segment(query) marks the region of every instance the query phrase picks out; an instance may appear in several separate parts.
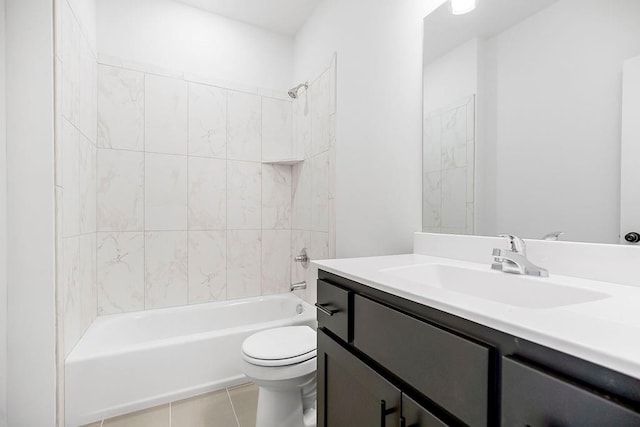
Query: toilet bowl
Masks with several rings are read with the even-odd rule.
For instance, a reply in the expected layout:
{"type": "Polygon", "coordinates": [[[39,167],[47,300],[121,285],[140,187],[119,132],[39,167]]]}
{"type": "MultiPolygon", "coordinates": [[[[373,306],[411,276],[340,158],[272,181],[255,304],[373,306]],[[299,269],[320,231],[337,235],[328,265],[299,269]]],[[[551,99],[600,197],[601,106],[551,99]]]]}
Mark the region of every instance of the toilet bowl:
{"type": "Polygon", "coordinates": [[[308,326],[290,326],[261,331],[245,339],[242,346],[242,366],[244,374],[259,387],[258,405],[256,419],[256,427],[316,427],[315,409],[316,391],[316,332],[308,326]]]}

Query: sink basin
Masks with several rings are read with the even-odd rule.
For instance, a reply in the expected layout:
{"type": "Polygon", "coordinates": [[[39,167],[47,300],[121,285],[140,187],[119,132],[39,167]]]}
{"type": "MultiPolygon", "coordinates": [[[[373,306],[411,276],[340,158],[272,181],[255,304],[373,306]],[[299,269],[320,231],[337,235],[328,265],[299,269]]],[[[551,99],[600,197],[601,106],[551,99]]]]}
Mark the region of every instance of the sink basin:
{"type": "Polygon", "coordinates": [[[488,268],[486,271],[443,264],[420,264],[409,266],[389,268],[379,271],[387,274],[409,281],[430,287],[443,289],[513,306],[535,309],[541,309],[559,307],[601,300],[611,295],[600,292],[554,283],[553,278],[535,278],[493,271],[488,268]]]}

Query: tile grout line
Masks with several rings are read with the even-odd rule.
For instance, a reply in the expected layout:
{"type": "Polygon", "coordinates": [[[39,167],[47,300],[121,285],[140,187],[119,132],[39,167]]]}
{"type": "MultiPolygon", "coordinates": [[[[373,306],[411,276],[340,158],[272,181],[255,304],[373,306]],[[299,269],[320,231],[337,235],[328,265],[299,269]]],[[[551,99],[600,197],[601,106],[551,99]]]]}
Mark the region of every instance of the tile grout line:
{"type": "Polygon", "coordinates": [[[234,406],[233,401],[230,395],[229,389],[228,386],[225,390],[227,394],[227,396],[231,405],[232,410],[238,427],[242,427],[240,425],[239,419],[234,406]]]}
{"type": "MultiPolygon", "coordinates": [[[[209,156],[193,154],[184,154],[172,152],[152,151],[144,150],[137,150],[129,148],[125,148],[109,146],[99,146],[92,144],[99,150],[109,150],[129,152],[151,154],[166,155],[171,156],[186,157],[190,157],[207,159],[230,160],[240,162],[250,163],[267,164],[271,163],[266,163],[261,160],[256,160],[236,157],[232,158],[223,157],[215,156],[209,156]]],[[[69,120],[63,117],[66,122],[69,120]]],[[[328,149],[321,152],[320,153],[328,151],[328,149]]],[[[286,166],[293,166],[291,165],[283,165],[286,166]]],[[[70,122],[69,122],[72,126],[74,125],[70,122]]]]}
{"type": "MultiPolygon", "coordinates": [[[[264,237],[263,226],[264,228],[263,219],[263,193],[264,171],[264,165],[261,165],[260,170],[260,243],[260,270],[258,279],[260,283],[260,295],[264,295],[263,270],[263,253],[264,237]]],[[[264,99],[261,95],[260,100],[260,159],[264,159],[263,134],[263,126],[264,104],[264,99]]]]}
{"type": "Polygon", "coordinates": [[[93,251],[95,268],[94,269],[94,282],[93,290],[95,293],[95,316],[92,320],[92,324],[99,314],[98,277],[98,255],[97,250],[98,240],[97,236],[98,224],[98,145],[99,113],[98,108],[99,86],[99,69],[97,63],[97,57],[96,55],[95,70],[95,101],[96,125],[94,161],[94,172],[95,176],[94,189],[94,238],[93,251]]]}
{"type": "Polygon", "coordinates": [[[147,247],[146,202],[146,166],[147,155],[146,151],[147,129],[147,74],[143,72],[143,153],[143,169],[142,173],[143,179],[142,193],[143,191],[142,210],[142,221],[143,253],[143,281],[142,285],[143,289],[142,296],[143,297],[142,306],[143,310],[146,310],[147,300],[146,293],[147,295],[147,247]]]}
{"type": "Polygon", "coordinates": [[[229,270],[229,235],[230,235],[228,227],[229,195],[228,186],[229,188],[229,162],[228,158],[229,146],[229,100],[230,94],[225,91],[225,108],[226,112],[225,129],[225,203],[225,300],[228,299],[229,275],[228,268],[229,270]]]}
{"type": "MultiPolygon", "coordinates": [[[[293,259],[294,249],[293,247],[294,243],[293,220],[293,186],[294,166],[292,165],[290,169],[289,207],[290,205],[289,218],[289,226],[288,228],[290,233],[289,244],[289,251],[288,268],[289,282],[290,284],[294,282],[294,270],[293,272],[294,264],[293,259]]],[[[291,119],[290,134],[290,153],[296,157],[300,157],[300,151],[297,142],[297,129],[298,103],[295,99],[290,102],[290,115],[291,119]]]]}
{"type": "MultiPolygon", "coordinates": [[[[291,166],[289,203],[290,205],[289,228],[290,232],[289,247],[290,258],[289,256],[289,272],[290,282],[293,284],[295,275],[294,272],[294,263],[292,260],[292,256],[294,252],[293,212],[293,193],[294,165],[291,166]]],[[[291,101],[291,153],[296,155],[296,157],[300,157],[300,151],[296,142],[297,140],[297,127],[298,105],[295,99],[291,101]],[[294,127],[296,131],[294,133],[294,127]]]]}
{"type": "MultiPolygon", "coordinates": [[[[187,237],[186,244],[186,274],[187,278],[186,285],[186,305],[190,305],[190,282],[189,267],[190,263],[189,256],[190,239],[189,224],[190,226],[189,215],[190,210],[189,207],[189,189],[190,179],[189,168],[190,162],[187,156],[186,162],[187,160],[186,193],[186,197],[187,201],[186,206],[186,227],[187,231],[186,233],[187,237]]],[[[190,84],[185,81],[186,86],[187,110],[186,137],[187,146],[186,151],[187,155],[188,155],[190,146],[189,128],[190,120],[190,84]]]]}

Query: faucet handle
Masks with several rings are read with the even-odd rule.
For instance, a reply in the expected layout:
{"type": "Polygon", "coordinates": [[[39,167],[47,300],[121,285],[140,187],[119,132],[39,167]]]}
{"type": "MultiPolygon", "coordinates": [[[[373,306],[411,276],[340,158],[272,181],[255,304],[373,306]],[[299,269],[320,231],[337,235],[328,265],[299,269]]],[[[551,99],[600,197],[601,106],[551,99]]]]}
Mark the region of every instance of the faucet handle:
{"type": "Polygon", "coordinates": [[[551,241],[556,241],[560,240],[560,236],[565,234],[564,232],[560,231],[553,231],[555,232],[551,232],[544,235],[542,239],[544,240],[551,241]]]}
{"type": "Polygon", "coordinates": [[[307,250],[306,248],[303,248],[300,253],[300,254],[294,257],[294,262],[298,262],[302,264],[303,268],[307,269],[308,268],[310,259],[308,255],[307,250]]]}
{"type": "Polygon", "coordinates": [[[526,245],[524,241],[519,237],[512,234],[500,234],[499,237],[507,238],[509,249],[511,251],[525,255],[526,253],[526,245]]]}

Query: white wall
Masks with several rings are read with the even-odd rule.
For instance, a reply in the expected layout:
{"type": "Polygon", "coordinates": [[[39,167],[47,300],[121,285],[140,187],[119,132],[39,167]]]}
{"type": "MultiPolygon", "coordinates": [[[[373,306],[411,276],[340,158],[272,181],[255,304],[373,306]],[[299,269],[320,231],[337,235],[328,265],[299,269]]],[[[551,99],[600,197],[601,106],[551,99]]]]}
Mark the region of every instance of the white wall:
{"type": "Polygon", "coordinates": [[[5,83],[6,75],[5,52],[5,0],[0,0],[0,427],[6,426],[7,418],[7,391],[6,387],[7,363],[7,293],[6,270],[6,102],[6,90],[5,83]]]}
{"type": "Polygon", "coordinates": [[[477,93],[478,79],[478,39],[472,39],[425,66],[424,71],[424,114],[437,110],[448,107],[464,98],[477,93]]]}
{"type": "Polygon", "coordinates": [[[7,196],[7,247],[11,247],[7,259],[8,305],[8,372],[7,380],[8,398],[8,425],[14,427],[55,426],[55,403],[56,389],[55,345],[54,184],[54,156],[53,3],[39,0],[6,0],[6,26],[7,164],[8,183],[7,196]]]}
{"type": "Polygon", "coordinates": [[[312,74],[333,52],[337,52],[337,136],[339,140],[336,168],[336,255],[340,257],[407,252],[412,251],[412,232],[421,228],[421,180],[422,22],[427,13],[442,4],[444,0],[381,0],[373,2],[365,0],[324,0],[294,40],[294,76],[296,81],[312,74]]]}
{"type": "Polygon", "coordinates": [[[496,103],[497,83],[498,76],[494,50],[489,48],[487,40],[478,40],[478,90],[476,116],[476,135],[475,196],[475,234],[480,235],[496,236],[499,232],[496,223],[497,175],[495,160],[497,147],[496,134],[496,127],[497,107],[496,103]]]}
{"type": "Polygon", "coordinates": [[[66,0],[69,6],[73,12],[76,19],[80,24],[82,28],[83,34],[86,37],[89,44],[95,52],[97,45],[97,0],[66,0]]]}
{"type": "Polygon", "coordinates": [[[170,0],[98,0],[98,51],[100,55],[107,55],[198,75],[271,89],[287,89],[291,86],[292,54],[292,42],[291,38],[219,16],[170,0]]]}
{"type": "Polygon", "coordinates": [[[493,95],[497,106],[493,119],[497,127],[487,137],[498,141],[492,166],[496,171],[496,202],[495,207],[496,229],[480,233],[511,232],[533,238],[555,230],[566,231],[566,240],[617,243],[619,230],[620,152],[622,66],[624,59],[640,54],[640,3],[634,0],[617,0],[610,2],[595,0],[562,0],[486,42],[498,77],[493,95]]]}
{"type": "Polygon", "coordinates": [[[640,171],[637,167],[637,161],[640,157],[640,122],[638,118],[640,114],[640,56],[625,61],[623,72],[623,87],[621,151],[621,197],[620,242],[628,244],[625,240],[626,234],[640,229],[640,185],[640,171]]]}

